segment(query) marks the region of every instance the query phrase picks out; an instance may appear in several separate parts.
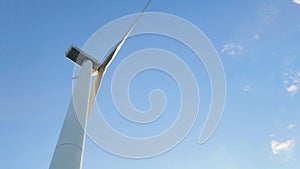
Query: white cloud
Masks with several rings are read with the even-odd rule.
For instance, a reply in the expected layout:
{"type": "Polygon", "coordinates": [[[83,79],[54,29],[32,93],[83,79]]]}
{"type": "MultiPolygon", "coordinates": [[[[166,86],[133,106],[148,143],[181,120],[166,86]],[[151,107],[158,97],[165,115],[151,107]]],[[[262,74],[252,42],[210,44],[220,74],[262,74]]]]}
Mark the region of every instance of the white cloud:
{"type": "Polygon", "coordinates": [[[288,140],[284,142],[281,142],[273,140],[271,142],[271,146],[273,154],[286,153],[288,153],[292,151],[295,146],[295,140],[288,140]]]}
{"type": "Polygon", "coordinates": [[[293,2],[300,5],[300,0],[293,0],[293,2]]]}
{"type": "Polygon", "coordinates": [[[237,44],[228,43],[224,45],[221,51],[221,53],[225,53],[230,56],[236,56],[240,54],[242,52],[243,48],[241,45],[237,44]]]}
{"type": "Polygon", "coordinates": [[[290,129],[291,129],[295,128],[295,124],[290,124],[285,128],[290,129]]]}
{"type": "Polygon", "coordinates": [[[249,85],[245,85],[243,88],[244,93],[245,92],[248,92],[254,89],[250,86],[249,85]]]}
{"type": "Polygon", "coordinates": [[[255,36],[254,34],[254,39],[256,40],[260,39],[260,35],[256,34],[255,36]]]}
{"type": "Polygon", "coordinates": [[[291,70],[290,72],[286,73],[287,78],[288,79],[284,80],[284,84],[286,85],[286,90],[287,92],[292,94],[293,95],[299,91],[300,79],[300,72],[291,70]]]}
{"type": "Polygon", "coordinates": [[[269,135],[271,136],[269,137],[273,137],[277,136],[273,133],[269,135]]]}
{"type": "Polygon", "coordinates": [[[277,16],[279,12],[279,11],[278,7],[274,6],[267,6],[263,8],[262,9],[259,13],[266,22],[270,23],[276,20],[277,16]]]}
{"type": "Polygon", "coordinates": [[[287,88],[286,87],[287,92],[294,94],[298,92],[299,88],[297,85],[294,84],[292,85],[287,88]]]}
{"type": "Polygon", "coordinates": [[[284,84],[288,84],[289,80],[285,80],[284,83],[284,84]]]}

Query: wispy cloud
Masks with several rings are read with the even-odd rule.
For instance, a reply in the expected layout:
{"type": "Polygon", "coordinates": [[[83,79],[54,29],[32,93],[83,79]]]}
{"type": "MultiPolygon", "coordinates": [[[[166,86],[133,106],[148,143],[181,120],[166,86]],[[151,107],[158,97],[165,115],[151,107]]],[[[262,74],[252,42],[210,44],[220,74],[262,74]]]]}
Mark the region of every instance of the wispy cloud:
{"type": "Polygon", "coordinates": [[[260,11],[260,14],[264,20],[264,21],[269,22],[269,23],[274,21],[275,19],[276,21],[276,18],[279,12],[279,9],[277,7],[273,6],[268,6],[264,8],[260,11]]]}
{"type": "Polygon", "coordinates": [[[295,128],[296,127],[295,124],[289,124],[286,128],[290,130],[291,129],[295,128]]]}
{"type": "Polygon", "coordinates": [[[228,55],[233,57],[238,55],[242,52],[243,48],[242,46],[238,44],[228,43],[224,45],[221,51],[221,53],[226,53],[228,55]]]}
{"type": "Polygon", "coordinates": [[[281,142],[274,140],[271,141],[271,146],[273,154],[288,153],[292,151],[295,146],[295,140],[288,140],[284,142],[281,142]]]}
{"type": "Polygon", "coordinates": [[[245,85],[243,88],[244,93],[245,92],[248,92],[254,89],[250,86],[249,85],[245,85]]]}
{"type": "Polygon", "coordinates": [[[284,82],[284,83],[286,86],[286,90],[287,92],[292,94],[293,95],[299,91],[300,79],[300,73],[297,71],[293,71],[293,70],[288,73],[286,73],[287,78],[284,82]]]}
{"type": "Polygon", "coordinates": [[[300,0],[293,0],[293,2],[300,5],[300,0]]]}
{"type": "Polygon", "coordinates": [[[259,34],[255,34],[254,37],[255,40],[259,40],[260,39],[260,35],[259,34]]]}

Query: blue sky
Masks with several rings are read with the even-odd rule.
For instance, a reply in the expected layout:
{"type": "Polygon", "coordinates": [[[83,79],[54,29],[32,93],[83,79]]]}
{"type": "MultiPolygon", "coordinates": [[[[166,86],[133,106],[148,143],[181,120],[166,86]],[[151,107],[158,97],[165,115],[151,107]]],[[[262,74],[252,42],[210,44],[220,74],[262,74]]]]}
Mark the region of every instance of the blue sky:
{"type": "MultiPolygon", "coordinates": [[[[170,115],[157,125],[153,123],[151,127],[135,126],[114,115],[115,111],[109,91],[111,82],[110,78],[117,64],[128,55],[138,49],[156,47],[169,50],[177,54],[188,64],[196,77],[201,97],[200,114],[193,129],[183,142],[169,152],[154,158],[137,160],[118,157],[103,151],[89,139],[86,140],[83,165],[83,169],[102,168],[165,168],[180,169],[213,168],[236,169],[266,168],[279,169],[295,169],[300,167],[299,137],[300,115],[299,93],[300,79],[300,0],[262,0],[244,1],[238,0],[220,1],[205,1],[153,0],[147,11],[170,13],[190,21],[206,34],[217,50],[224,67],[227,83],[227,99],[223,118],[213,137],[202,146],[197,143],[198,137],[209,108],[210,98],[209,78],[203,66],[192,52],[175,41],[164,37],[137,37],[128,40],[104,79],[98,99],[98,104],[106,102],[102,109],[107,110],[104,115],[111,124],[121,132],[146,136],[162,131],[171,124],[175,116],[170,115]]],[[[116,0],[106,1],[36,1],[30,0],[18,1],[0,0],[0,54],[1,58],[0,75],[1,79],[0,88],[0,156],[2,168],[10,169],[21,168],[48,168],[72,93],[72,77],[74,65],[63,56],[71,43],[81,47],[93,33],[110,21],[126,15],[138,12],[146,2],[137,0],[127,1],[116,0]]],[[[139,75],[133,82],[132,101],[139,109],[148,108],[147,94],[151,89],[159,87],[171,96],[168,102],[169,111],[176,111],[178,104],[178,91],[171,78],[159,72],[151,71],[139,75]],[[153,83],[147,83],[148,78],[155,79],[153,83]]]]}

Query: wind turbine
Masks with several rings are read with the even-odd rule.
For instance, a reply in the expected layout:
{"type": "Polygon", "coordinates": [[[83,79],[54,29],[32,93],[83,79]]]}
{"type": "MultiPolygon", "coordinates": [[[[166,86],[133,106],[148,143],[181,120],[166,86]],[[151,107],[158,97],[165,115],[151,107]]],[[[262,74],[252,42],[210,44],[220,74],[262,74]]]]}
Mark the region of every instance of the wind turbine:
{"type": "Polygon", "coordinates": [[[64,122],[61,131],[49,168],[52,169],[82,169],[82,159],[84,148],[85,137],[86,131],[86,126],[89,114],[94,104],[96,96],[97,96],[102,78],[107,68],[116,56],[138,21],[151,2],[151,0],[149,0],[146,5],[134,21],[130,28],[121,41],[117,45],[115,49],[106,57],[105,61],[101,64],[95,59],[79,49],[75,46],[71,46],[67,52],[65,56],[77,64],[81,66],[80,72],[74,89],[72,98],[70,102],[64,122]],[[93,72],[97,73],[96,76],[93,87],[91,87],[92,77],[93,72]]]}

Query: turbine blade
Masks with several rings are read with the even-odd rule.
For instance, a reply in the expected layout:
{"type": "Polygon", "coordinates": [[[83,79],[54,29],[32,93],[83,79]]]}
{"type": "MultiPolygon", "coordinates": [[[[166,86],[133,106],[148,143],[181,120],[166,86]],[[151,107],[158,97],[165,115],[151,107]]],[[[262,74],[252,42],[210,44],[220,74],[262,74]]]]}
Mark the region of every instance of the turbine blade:
{"type": "Polygon", "coordinates": [[[134,21],[129,29],[123,38],[118,44],[116,47],[108,56],[100,67],[99,70],[102,66],[102,69],[104,69],[104,72],[108,66],[118,53],[119,51],[122,47],[125,41],[126,41],[130,34],[132,32],[138,21],[145,11],[149,5],[151,1],[152,0],[149,0],[143,9],[134,21]]]}
{"type": "Polygon", "coordinates": [[[88,111],[88,116],[90,113],[94,103],[99,90],[99,89],[102,79],[104,72],[102,72],[98,71],[98,72],[95,79],[93,88],[92,88],[90,96],[90,99],[88,111]]]}
{"type": "Polygon", "coordinates": [[[101,65],[98,70],[98,74],[97,74],[95,79],[94,86],[92,89],[90,97],[90,101],[89,105],[88,114],[90,113],[95,101],[96,97],[98,93],[101,81],[106,69],[107,68],[118,53],[119,51],[122,47],[125,41],[126,41],[130,34],[132,32],[138,21],[145,11],[149,5],[151,1],[152,0],[149,0],[143,9],[134,21],[129,29],[123,38],[118,44],[114,50],[112,51],[101,65]]]}

